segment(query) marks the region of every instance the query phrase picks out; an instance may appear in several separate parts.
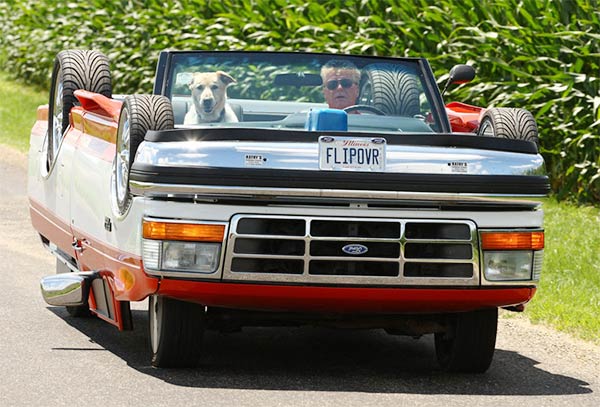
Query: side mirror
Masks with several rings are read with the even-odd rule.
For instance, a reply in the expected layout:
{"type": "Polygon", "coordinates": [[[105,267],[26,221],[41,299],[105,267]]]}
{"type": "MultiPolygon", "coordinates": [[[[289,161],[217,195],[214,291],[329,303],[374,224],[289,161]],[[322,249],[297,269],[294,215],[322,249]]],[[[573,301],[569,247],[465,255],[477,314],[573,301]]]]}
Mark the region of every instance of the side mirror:
{"type": "Polygon", "coordinates": [[[450,70],[449,77],[444,88],[442,92],[442,97],[449,85],[454,84],[463,84],[469,82],[474,79],[475,75],[475,71],[473,67],[469,65],[462,64],[456,65],[450,70]]]}

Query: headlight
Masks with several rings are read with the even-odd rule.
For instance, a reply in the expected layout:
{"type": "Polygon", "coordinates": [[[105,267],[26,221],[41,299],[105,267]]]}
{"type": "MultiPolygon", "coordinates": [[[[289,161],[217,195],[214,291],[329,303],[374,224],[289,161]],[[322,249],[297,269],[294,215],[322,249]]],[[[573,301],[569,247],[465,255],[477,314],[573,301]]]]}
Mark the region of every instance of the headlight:
{"type": "Polygon", "coordinates": [[[183,277],[192,276],[192,273],[205,274],[215,273],[219,269],[222,245],[224,236],[225,225],[221,224],[206,223],[198,224],[194,223],[166,222],[154,220],[143,220],[142,256],[145,269],[149,274],[167,276],[171,275],[183,277]]]}
{"type": "Polygon", "coordinates": [[[216,243],[202,243],[180,242],[171,242],[167,241],[163,242],[162,259],[162,269],[166,270],[189,271],[197,271],[207,273],[215,272],[219,264],[220,244],[216,243]]]}
{"type": "Polygon", "coordinates": [[[482,230],[480,234],[483,273],[485,280],[492,282],[525,281],[535,281],[539,280],[542,265],[544,242],[544,232],[540,230],[514,230],[510,231],[494,230],[482,230]]]}
{"type": "Polygon", "coordinates": [[[484,254],[484,268],[485,278],[490,281],[500,281],[531,280],[532,274],[533,252],[529,251],[496,251],[492,252],[486,251],[484,254]]]}

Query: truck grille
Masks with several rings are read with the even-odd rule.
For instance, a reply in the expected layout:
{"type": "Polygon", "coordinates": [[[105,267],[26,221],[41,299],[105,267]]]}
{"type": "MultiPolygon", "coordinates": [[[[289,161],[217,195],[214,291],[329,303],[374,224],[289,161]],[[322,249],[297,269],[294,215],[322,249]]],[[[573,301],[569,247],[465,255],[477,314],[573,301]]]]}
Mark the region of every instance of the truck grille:
{"type": "Polygon", "coordinates": [[[478,250],[475,225],[472,221],[452,220],[429,220],[350,218],[294,217],[259,215],[236,215],[232,220],[225,259],[224,280],[247,280],[269,282],[331,284],[412,285],[479,285],[478,250]]]}

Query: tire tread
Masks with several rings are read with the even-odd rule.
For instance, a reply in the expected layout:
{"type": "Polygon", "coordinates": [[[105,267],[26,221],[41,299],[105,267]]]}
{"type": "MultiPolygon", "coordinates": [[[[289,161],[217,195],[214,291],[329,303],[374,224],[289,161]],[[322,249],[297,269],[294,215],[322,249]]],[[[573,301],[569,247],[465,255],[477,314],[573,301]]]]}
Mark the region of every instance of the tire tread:
{"type": "Polygon", "coordinates": [[[528,111],[521,108],[491,108],[483,116],[481,122],[489,120],[494,130],[494,136],[503,138],[516,139],[531,141],[539,145],[539,132],[534,116],[528,111]]]}
{"type": "Polygon", "coordinates": [[[163,298],[163,325],[161,331],[160,343],[158,351],[152,355],[152,365],[156,367],[172,368],[191,367],[196,367],[200,361],[201,356],[203,351],[202,346],[202,339],[204,334],[205,318],[204,306],[198,304],[181,301],[169,298],[163,298]]]}

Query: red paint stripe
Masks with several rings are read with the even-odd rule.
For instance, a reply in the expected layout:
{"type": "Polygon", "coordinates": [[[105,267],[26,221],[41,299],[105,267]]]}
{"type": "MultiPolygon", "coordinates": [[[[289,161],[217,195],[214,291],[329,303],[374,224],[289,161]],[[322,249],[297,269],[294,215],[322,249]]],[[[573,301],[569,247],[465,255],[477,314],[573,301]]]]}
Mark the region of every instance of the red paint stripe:
{"type": "Polygon", "coordinates": [[[83,231],[74,228],[73,230],[76,236],[80,236],[88,242],[83,244],[84,248],[82,257],[85,261],[87,268],[95,270],[104,270],[111,274],[114,281],[113,287],[116,299],[123,301],[139,301],[156,292],[158,288],[158,279],[154,277],[149,276],[143,271],[142,260],[141,256],[126,252],[97,239],[86,236],[83,231]],[[133,284],[131,284],[123,278],[128,275],[133,280],[133,284]]]}
{"type": "MultiPolygon", "coordinates": [[[[141,256],[122,251],[97,239],[86,237],[82,230],[73,229],[75,236],[87,238],[88,244],[84,244],[84,250],[80,260],[84,266],[83,270],[107,271],[115,281],[115,295],[118,300],[125,301],[140,301],[158,290],[158,279],[147,275],[143,270],[141,256]],[[124,273],[129,273],[134,282],[132,286],[120,277],[124,273]]],[[[75,253],[72,248],[73,236],[68,223],[57,217],[47,208],[30,197],[30,211],[33,225],[36,230],[66,253],[75,258],[75,253]]]]}
{"type": "Polygon", "coordinates": [[[59,249],[73,257],[75,257],[75,253],[71,245],[73,241],[72,235],[69,224],[64,220],[58,217],[52,212],[38,202],[31,198],[29,199],[30,215],[33,227],[43,236],[51,242],[55,244],[59,249]]]}

